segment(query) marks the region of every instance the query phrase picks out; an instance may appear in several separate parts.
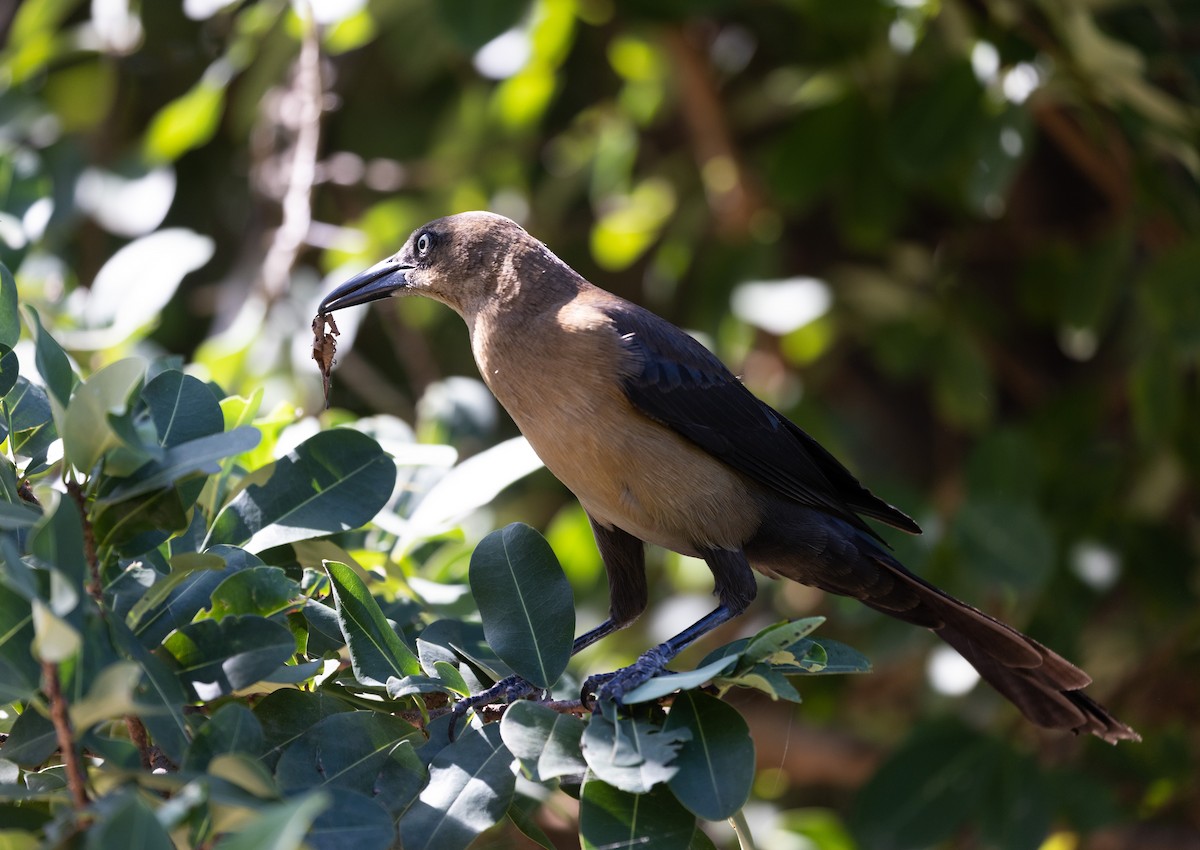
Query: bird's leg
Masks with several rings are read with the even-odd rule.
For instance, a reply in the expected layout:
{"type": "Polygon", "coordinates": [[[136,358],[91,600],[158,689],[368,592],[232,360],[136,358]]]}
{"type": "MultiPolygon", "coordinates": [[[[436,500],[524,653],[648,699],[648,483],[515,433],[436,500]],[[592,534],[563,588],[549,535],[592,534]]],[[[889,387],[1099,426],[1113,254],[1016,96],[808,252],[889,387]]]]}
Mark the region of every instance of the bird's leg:
{"type": "Polygon", "coordinates": [[[586,705],[592,693],[596,695],[597,703],[611,699],[620,703],[624,694],[664,671],[668,663],[683,649],[705,634],[742,613],[753,599],[757,590],[753,573],[745,556],[740,550],[703,550],[704,558],[715,576],[715,592],[722,602],[713,611],[670,639],[642,654],[635,663],[612,673],[590,676],[582,687],[582,697],[586,705]]]}

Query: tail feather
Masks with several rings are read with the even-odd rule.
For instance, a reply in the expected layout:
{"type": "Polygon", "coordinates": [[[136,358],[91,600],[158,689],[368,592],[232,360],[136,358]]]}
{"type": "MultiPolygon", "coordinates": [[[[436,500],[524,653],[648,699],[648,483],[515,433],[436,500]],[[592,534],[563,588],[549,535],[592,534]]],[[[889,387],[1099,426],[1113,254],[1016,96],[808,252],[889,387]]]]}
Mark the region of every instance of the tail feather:
{"type": "MultiPolygon", "coordinates": [[[[1140,740],[1140,736],[1130,727],[1114,718],[1104,707],[1080,691],[1092,682],[1085,672],[1033,639],[929,584],[905,569],[891,558],[873,558],[879,565],[920,600],[919,608],[927,625],[974,666],[984,680],[1009,700],[1032,722],[1045,728],[1091,733],[1110,743],[1122,740],[1140,740]]],[[[891,614],[885,599],[863,599],[870,606],[891,614]]]]}
{"type": "Polygon", "coordinates": [[[1108,742],[1140,739],[1134,730],[1114,718],[1106,709],[1080,691],[1092,682],[1087,674],[1042,644],[988,615],[952,597],[907,570],[867,534],[834,517],[779,500],[769,505],[769,514],[755,538],[745,545],[751,565],[770,577],[782,577],[859,600],[870,607],[914,625],[931,629],[969,661],[989,684],[1010,701],[1033,723],[1048,728],[1091,733],[1108,742]]]}

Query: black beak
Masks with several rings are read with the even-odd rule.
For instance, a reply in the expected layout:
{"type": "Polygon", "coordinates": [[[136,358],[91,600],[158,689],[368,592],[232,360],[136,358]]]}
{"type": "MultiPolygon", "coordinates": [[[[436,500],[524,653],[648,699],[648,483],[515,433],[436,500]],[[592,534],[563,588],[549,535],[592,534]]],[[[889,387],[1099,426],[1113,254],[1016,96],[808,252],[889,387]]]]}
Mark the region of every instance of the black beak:
{"type": "Polygon", "coordinates": [[[387,297],[407,286],[406,271],[412,267],[401,264],[398,258],[392,257],[383,261],[353,277],[338,287],[322,301],[318,313],[324,314],[352,306],[364,304],[387,297]]]}

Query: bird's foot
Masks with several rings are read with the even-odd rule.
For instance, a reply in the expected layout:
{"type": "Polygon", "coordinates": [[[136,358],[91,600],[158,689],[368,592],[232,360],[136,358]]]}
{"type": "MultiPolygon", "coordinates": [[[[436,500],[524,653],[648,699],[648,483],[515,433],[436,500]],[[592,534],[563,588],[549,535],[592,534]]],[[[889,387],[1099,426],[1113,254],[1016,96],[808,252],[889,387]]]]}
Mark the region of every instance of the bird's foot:
{"type": "Polygon", "coordinates": [[[631,665],[613,672],[590,676],[584,683],[581,690],[581,700],[583,705],[596,711],[601,703],[609,701],[622,705],[624,696],[648,680],[664,672],[674,654],[665,643],[646,651],[631,665]]]}
{"type": "Polygon", "coordinates": [[[452,709],[449,730],[449,737],[453,741],[458,723],[471,711],[493,703],[501,699],[510,704],[516,701],[541,692],[541,689],[522,678],[514,675],[501,680],[485,690],[458,701],[452,709]]]}

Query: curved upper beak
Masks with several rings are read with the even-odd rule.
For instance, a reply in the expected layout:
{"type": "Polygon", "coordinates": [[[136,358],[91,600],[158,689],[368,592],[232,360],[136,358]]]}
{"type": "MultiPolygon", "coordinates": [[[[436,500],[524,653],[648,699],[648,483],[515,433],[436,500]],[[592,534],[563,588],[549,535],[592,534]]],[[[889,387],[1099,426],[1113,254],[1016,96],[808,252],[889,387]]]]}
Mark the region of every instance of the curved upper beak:
{"type": "Polygon", "coordinates": [[[411,266],[403,265],[397,257],[391,257],[354,276],[332,291],[320,304],[319,313],[324,314],[348,307],[367,303],[387,297],[407,286],[406,272],[411,266]]]}

